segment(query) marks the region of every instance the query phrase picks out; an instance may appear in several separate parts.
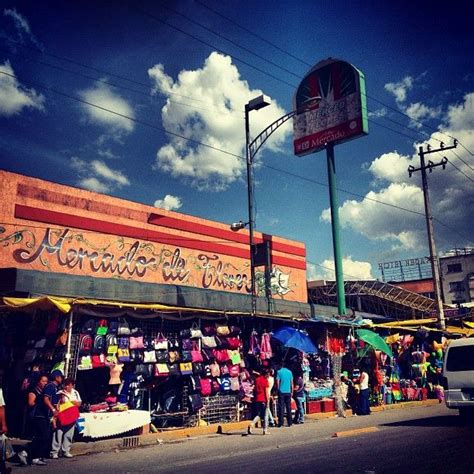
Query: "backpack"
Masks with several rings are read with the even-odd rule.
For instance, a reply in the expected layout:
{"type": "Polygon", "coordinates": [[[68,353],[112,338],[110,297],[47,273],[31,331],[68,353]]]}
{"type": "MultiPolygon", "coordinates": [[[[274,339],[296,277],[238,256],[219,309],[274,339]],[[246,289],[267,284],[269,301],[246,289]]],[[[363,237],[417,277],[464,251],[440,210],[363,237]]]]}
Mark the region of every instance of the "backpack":
{"type": "Polygon", "coordinates": [[[105,352],[106,348],[106,337],[102,335],[96,335],[94,339],[93,348],[93,353],[96,354],[100,354],[105,352]]]}
{"type": "Polygon", "coordinates": [[[81,334],[79,340],[79,354],[82,355],[88,355],[90,354],[92,350],[93,342],[92,338],[90,334],[81,334]]]}
{"type": "Polygon", "coordinates": [[[117,338],[114,334],[107,334],[106,339],[106,345],[108,349],[111,346],[116,346],[118,345],[117,338]]]}

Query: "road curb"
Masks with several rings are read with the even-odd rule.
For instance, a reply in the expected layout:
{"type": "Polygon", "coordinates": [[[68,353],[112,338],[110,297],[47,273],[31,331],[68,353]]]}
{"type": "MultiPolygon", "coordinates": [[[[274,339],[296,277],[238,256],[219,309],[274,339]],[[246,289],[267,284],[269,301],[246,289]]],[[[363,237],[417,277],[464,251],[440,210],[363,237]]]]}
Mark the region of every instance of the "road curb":
{"type": "MultiPolygon", "coordinates": [[[[184,428],[172,429],[144,435],[86,442],[82,442],[74,443],[72,447],[72,454],[77,456],[144,446],[158,445],[166,443],[178,442],[201,436],[209,436],[221,434],[226,434],[238,431],[245,432],[251,421],[245,421],[188,428],[184,428]]],[[[411,408],[438,405],[438,400],[428,400],[424,401],[418,401],[404,402],[396,404],[380,406],[371,408],[372,412],[378,412],[389,410],[411,408]]],[[[306,419],[313,421],[335,418],[335,412],[321,413],[306,415],[306,419]]],[[[350,417],[351,413],[348,409],[345,415],[350,417]]]]}

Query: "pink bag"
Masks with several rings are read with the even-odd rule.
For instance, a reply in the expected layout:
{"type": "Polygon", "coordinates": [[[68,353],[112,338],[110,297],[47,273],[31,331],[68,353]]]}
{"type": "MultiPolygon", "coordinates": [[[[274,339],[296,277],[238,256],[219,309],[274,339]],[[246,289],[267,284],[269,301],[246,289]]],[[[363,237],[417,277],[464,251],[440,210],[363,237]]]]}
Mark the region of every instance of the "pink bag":
{"type": "Polygon", "coordinates": [[[145,348],[144,343],[143,336],[135,336],[137,337],[131,336],[130,339],[129,344],[129,348],[132,349],[143,349],[145,348]]]}
{"type": "Polygon", "coordinates": [[[192,362],[203,362],[203,358],[202,354],[200,350],[192,350],[191,352],[192,362]]]}
{"type": "Polygon", "coordinates": [[[230,359],[229,356],[228,350],[224,349],[215,349],[213,350],[214,356],[217,362],[224,363],[228,361],[230,359]]]}
{"type": "Polygon", "coordinates": [[[240,372],[240,368],[239,365],[229,365],[229,375],[232,377],[238,377],[240,372]]]}
{"type": "Polygon", "coordinates": [[[266,333],[262,333],[260,348],[260,357],[262,360],[266,360],[272,358],[273,355],[270,342],[270,334],[266,333]]]}
{"type": "Polygon", "coordinates": [[[211,395],[212,391],[212,389],[211,380],[207,378],[203,378],[200,380],[201,388],[201,395],[206,396],[207,396],[211,395]]]}

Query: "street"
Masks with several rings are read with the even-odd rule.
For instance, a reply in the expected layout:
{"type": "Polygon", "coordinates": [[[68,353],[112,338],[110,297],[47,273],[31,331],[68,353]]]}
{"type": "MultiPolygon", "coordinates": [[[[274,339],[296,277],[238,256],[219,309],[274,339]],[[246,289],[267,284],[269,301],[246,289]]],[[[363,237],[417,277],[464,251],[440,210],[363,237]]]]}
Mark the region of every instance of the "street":
{"type": "Polygon", "coordinates": [[[331,473],[377,473],[402,472],[470,473],[474,472],[474,453],[472,449],[473,427],[458,416],[457,411],[445,409],[444,405],[379,412],[367,417],[336,418],[317,421],[308,421],[303,425],[273,429],[270,435],[262,437],[261,430],[256,429],[254,435],[247,435],[241,431],[223,435],[216,435],[149,447],[77,457],[72,459],[50,460],[46,467],[28,467],[28,472],[114,473],[151,472],[175,473],[180,472],[207,473],[238,472],[286,472],[293,470],[302,472],[331,473]],[[332,437],[335,432],[343,433],[341,437],[332,437]]]}

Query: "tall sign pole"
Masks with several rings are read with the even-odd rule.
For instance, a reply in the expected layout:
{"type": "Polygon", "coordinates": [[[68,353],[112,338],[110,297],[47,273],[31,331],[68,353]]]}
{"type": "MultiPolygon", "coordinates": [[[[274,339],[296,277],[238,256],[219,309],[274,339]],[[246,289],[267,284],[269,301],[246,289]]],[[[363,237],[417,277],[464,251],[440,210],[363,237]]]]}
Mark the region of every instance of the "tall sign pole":
{"type": "Polygon", "coordinates": [[[328,176],[331,218],[332,232],[333,247],[337,293],[338,314],[342,315],[346,315],[346,307],[344,281],[342,262],[342,257],[340,241],[340,231],[339,218],[336,175],[334,151],[334,145],[330,143],[326,145],[328,176]]]}
{"type": "Polygon", "coordinates": [[[339,222],[334,145],[368,134],[368,125],[364,75],[349,63],[331,58],[318,63],[308,72],[299,85],[294,97],[293,106],[295,112],[294,121],[294,152],[298,157],[326,149],[328,174],[330,205],[332,224],[332,235],[337,292],[338,312],[341,316],[346,314],[346,307],[339,222]]]}
{"type": "Polygon", "coordinates": [[[425,151],[422,146],[419,147],[420,167],[416,168],[412,166],[408,167],[409,177],[415,172],[420,171],[422,179],[422,187],[424,199],[425,216],[427,228],[428,240],[435,298],[438,322],[440,329],[445,330],[446,324],[442,299],[441,295],[440,276],[440,270],[439,261],[434,238],[434,229],[426,171],[428,169],[431,174],[433,168],[442,166],[444,170],[448,161],[445,157],[439,163],[434,163],[430,160],[427,165],[425,159],[425,155],[451,149],[457,146],[456,140],[453,146],[445,147],[442,142],[440,149],[432,149],[429,145],[425,151]]]}

